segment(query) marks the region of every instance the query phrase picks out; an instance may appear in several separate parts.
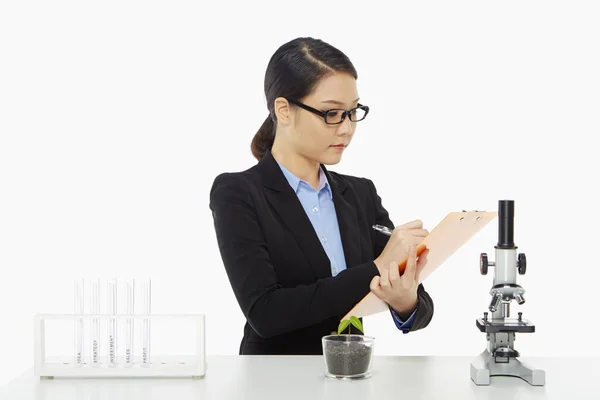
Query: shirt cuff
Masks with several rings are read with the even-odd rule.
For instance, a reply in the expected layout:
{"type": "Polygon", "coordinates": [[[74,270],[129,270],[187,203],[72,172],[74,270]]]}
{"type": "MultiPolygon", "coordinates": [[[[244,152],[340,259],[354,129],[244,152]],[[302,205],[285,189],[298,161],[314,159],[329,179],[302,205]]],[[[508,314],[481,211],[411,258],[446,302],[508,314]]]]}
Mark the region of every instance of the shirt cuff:
{"type": "Polygon", "coordinates": [[[404,334],[407,334],[410,330],[417,310],[415,309],[408,319],[404,321],[400,318],[394,309],[390,306],[389,308],[395,323],[398,329],[403,331],[404,334]]]}

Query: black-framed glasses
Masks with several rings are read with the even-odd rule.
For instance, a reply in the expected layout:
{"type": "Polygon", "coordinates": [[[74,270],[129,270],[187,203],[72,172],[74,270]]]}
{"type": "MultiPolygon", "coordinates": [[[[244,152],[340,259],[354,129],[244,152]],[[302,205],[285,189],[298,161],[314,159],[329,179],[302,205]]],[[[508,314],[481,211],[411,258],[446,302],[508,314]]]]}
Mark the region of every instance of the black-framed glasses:
{"type": "Polygon", "coordinates": [[[330,109],[325,111],[321,111],[311,107],[293,99],[286,99],[291,103],[296,105],[306,110],[322,117],[327,124],[339,124],[343,122],[347,116],[353,122],[357,122],[363,120],[369,112],[369,107],[358,103],[357,107],[350,110],[340,109],[330,109]]]}

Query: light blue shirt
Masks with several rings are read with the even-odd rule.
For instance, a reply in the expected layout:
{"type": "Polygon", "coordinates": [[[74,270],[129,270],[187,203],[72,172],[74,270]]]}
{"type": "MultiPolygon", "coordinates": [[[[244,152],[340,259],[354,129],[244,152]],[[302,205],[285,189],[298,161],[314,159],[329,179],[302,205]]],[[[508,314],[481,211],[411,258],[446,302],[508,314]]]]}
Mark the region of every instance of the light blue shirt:
{"type": "MultiPolygon", "coordinates": [[[[330,261],[332,276],[335,276],[347,268],[345,258],[338,222],[331,189],[324,172],[320,167],[320,179],[318,191],[311,187],[309,183],[298,178],[278,162],[279,166],[287,180],[299,199],[302,206],[310,220],[330,261]]],[[[395,311],[390,306],[390,311],[397,327],[405,333],[408,333],[414,319],[415,311],[406,322],[402,321],[395,311]]]]}

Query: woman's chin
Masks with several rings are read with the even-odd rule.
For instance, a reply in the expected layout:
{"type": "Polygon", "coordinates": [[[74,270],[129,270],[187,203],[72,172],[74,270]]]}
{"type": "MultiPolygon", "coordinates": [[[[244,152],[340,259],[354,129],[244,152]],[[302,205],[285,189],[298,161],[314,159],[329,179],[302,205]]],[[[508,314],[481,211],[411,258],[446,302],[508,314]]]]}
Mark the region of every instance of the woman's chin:
{"type": "Polygon", "coordinates": [[[341,160],[342,156],[341,152],[340,154],[324,154],[321,158],[321,163],[327,165],[333,165],[338,164],[341,160]]]}

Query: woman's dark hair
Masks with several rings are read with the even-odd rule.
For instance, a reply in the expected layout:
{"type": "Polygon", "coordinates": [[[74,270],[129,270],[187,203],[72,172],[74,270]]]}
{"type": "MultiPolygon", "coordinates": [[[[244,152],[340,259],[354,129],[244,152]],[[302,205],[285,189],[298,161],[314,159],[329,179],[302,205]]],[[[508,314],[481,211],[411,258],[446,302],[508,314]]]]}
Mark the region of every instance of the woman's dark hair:
{"type": "Polygon", "coordinates": [[[274,109],[274,101],[279,97],[301,100],[312,92],[321,79],[335,72],[345,72],[351,74],[356,80],[358,77],[357,72],[348,57],[338,49],[321,40],[308,37],[299,37],[281,46],[272,56],[267,67],[264,84],[265,93],[269,114],[253,139],[251,145],[252,154],[258,161],[262,158],[267,150],[271,148],[275,138],[276,116],[274,109]]]}

